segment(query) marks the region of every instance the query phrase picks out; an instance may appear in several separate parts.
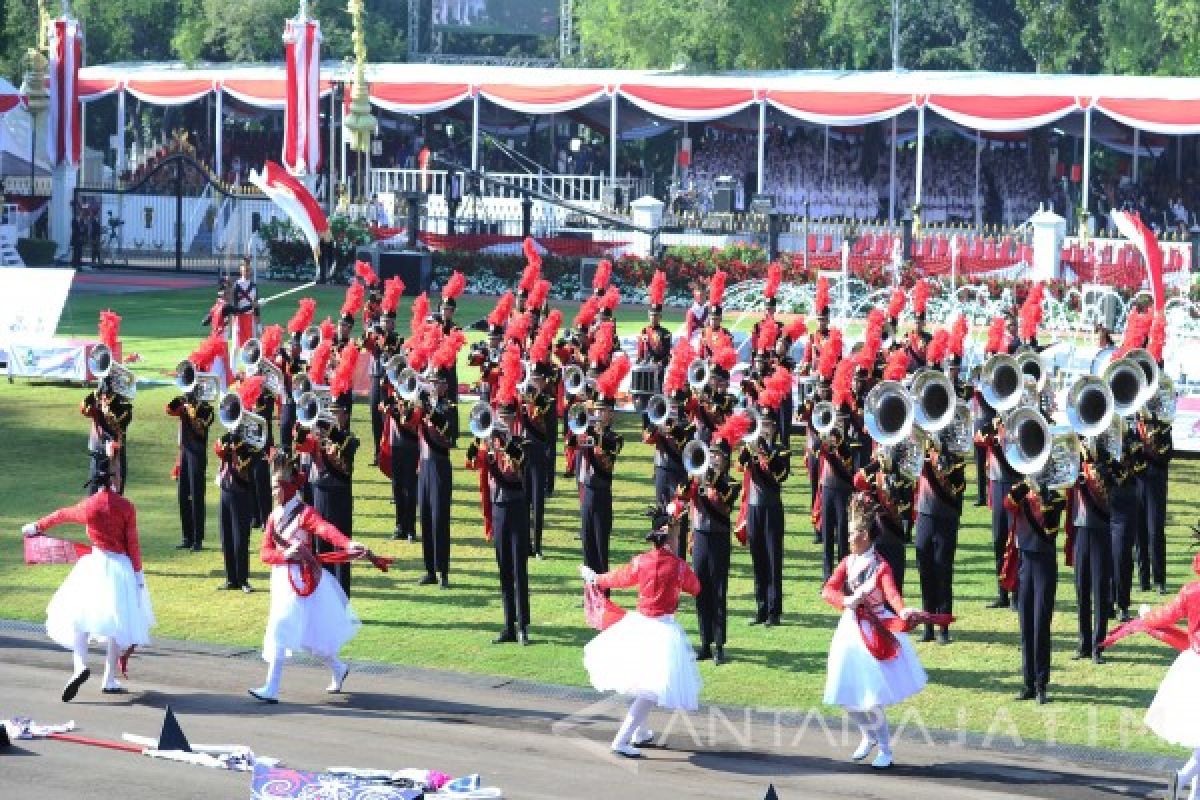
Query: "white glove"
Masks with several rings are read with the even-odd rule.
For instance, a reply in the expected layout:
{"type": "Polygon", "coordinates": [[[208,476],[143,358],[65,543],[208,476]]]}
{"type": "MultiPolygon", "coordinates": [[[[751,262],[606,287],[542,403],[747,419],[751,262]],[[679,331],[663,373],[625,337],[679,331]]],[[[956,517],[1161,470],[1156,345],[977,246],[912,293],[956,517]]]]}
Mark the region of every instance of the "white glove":
{"type": "Polygon", "coordinates": [[[585,582],[591,584],[595,584],[597,580],[597,573],[589,567],[585,565],[580,565],[580,574],[585,582]]]}
{"type": "Polygon", "coordinates": [[[906,607],[901,610],[900,615],[901,618],[906,621],[915,613],[916,613],[916,609],[910,607],[906,607]]]}
{"type": "Polygon", "coordinates": [[[350,541],[346,547],[347,552],[356,555],[358,555],[366,552],[367,548],[366,546],[355,541],[350,541]]]}
{"type": "Polygon", "coordinates": [[[1139,618],[1144,618],[1150,614],[1152,610],[1151,606],[1147,604],[1141,604],[1139,608],[1139,618]]]}
{"type": "Polygon", "coordinates": [[[26,537],[33,537],[41,535],[42,532],[38,529],[35,523],[28,523],[22,527],[22,534],[26,537]]]}

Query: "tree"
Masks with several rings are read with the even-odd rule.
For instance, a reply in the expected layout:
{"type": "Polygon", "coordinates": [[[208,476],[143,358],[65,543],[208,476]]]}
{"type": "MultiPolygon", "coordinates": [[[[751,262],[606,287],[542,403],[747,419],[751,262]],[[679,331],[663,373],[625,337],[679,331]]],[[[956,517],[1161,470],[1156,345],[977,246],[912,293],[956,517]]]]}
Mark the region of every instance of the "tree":
{"type": "Polygon", "coordinates": [[[1156,71],[1163,56],[1163,38],[1155,12],[1155,0],[1108,0],[1098,7],[1099,22],[1104,40],[1104,52],[1101,66],[1104,71],[1119,74],[1150,74],[1156,71]]]}
{"type": "Polygon", "coordinates": [[[1078,73],[1095,73],[1100,69],[1103,45],[1094,4],[1089,0],[1016,0],[1018,9],[1025,19],[1021,39],[1039,72],[1078,73]]]}
{"type": "Polygon", "coordinates": [[[1158,63],[1158,72],[1165,74],[1194,76],[1200,73],[1200,0],[1155,0],[1154,16],[1161,31],[1163,45],[1161,58],[1158,63]]]}

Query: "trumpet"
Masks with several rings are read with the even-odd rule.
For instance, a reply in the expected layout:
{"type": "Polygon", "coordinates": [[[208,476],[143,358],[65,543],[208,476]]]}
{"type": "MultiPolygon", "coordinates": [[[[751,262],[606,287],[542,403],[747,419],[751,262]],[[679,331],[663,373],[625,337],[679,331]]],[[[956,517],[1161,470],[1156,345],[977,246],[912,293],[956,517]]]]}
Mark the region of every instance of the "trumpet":
{"type": "Polygon", "coordinates": [[[394,387],[398,387],[400,376],[403,371],[407,366],[407,358],[402,354],[396,354],[389,359],[385,366],[385,373],[389,382],[394,387]]]}
{"type": "Polygon", "coordinates": [[[915,424],[925,432],[931,434],[936,433],[952,423],[955,417],[957,400],[953,384],[940,370],[930,369],[922,369],[915,375],[909,390],[915,406],[915,424]]]}
{"type": "Polygon", "coordinates": [[[881,446],[892,446],[909,437],[913,428],[915,417],[914,405],[911,397],[901,384],[893,381],[883,381],[875,386],[868,394],[864,404],[864,422],[868,434],[881,446]]]}
{"type": "Polygon", "coordinates": [[[838,426],[838,417],[835,406],[830,401],[821,401],[814,405],[811,416],[811,423],[814,430],[821,438],[829,438],[838,426]]]}
{"type": "Polygon", "coordinates": [[[1077,482],[1081,467],[1081,450],[1079,438],[1069,426],[1054,426],[1051,430],[1051,439],[1050,452],[1046,463],[1033,480],[1035,484],[1059,491],[1072,487],[1077,482]]]}
{"type": "Polygon", "coordinates": [[[1051,372],[1051,367],[1047,360],[1032,348],[1024,348],[1017,353],[1015,360],[1022,374],[1029,377],[1033,378],[1038,392],[1045,387],[1051,372]]]}
{"type": "Polygon", "coordinates": [[[92,348],[88,356],[88,368],[91,373],[101,380],[107,377],[114,391],[132,402],[136,395],[136,376],[127,368],[117,362],[109,348],[103,344],[98,344],[92,348]]]}
{"type": "Polygon", "coordinates": [[[578,365],[568,365],[563,370],[562,379],[565,393],[572,396],[576,396],[583,392],[588,384],[588,380],[583,370],[578,365]]]}
{"type": "Polygon", "coordinates": [[[261,374],[264,379],[264,386],[268,391],[277,396],[283,395],[284,387],[284,377],[282,371],[262,354],[261,341],[257,338],[251,338],[244,343],[239,351],[238,360],[247,375],[261,374]]]}
{"type": "Polygon", "coordinates": [[[1113,361],[1105,368],[1103,378],[1112,393],[1115,415],[1122,418],[1135,414],[1147,398],[1146,391],[1146,376],[1139,363],[1129,358],[1121,358],[1113,361]]]}
{"type": "Polygon", "coordinates": [[[406,367],[401,371],[395,384],[397,393],[402,400],[409,403],[416,402],[422,393],[432,394],[435,386],[410,367],[406,367]]]}
{"type": "Polygon", "coordinates": [[[307,391],[298,397],[296,404],[296,417],[297,423],[306,428],[313,429],[317,427],[320,422],[330,426],[334,425],[334,418],[329,408],[332,397],[326,388],[320,386],[317,390],[307,391]]]}
{"type": "Polygon", "coordinates": [[[469,429],[473,436],[481,440],[489,440],[495,436],[500,436],[506,439],[512,434],[498,418],[491,406],[485,403],[477,403],[472,409],[469,418],[469,429]]]}
{"type": "Polygon", "coordinates": [[[687,372],[687,378],[689,385],[693,391],[699,391],[705,388],[710,383],[712,375],[711,365],[707,359],[695,359],[689,366],[687,372]]]}
{"type": "Polygon", "coordinates": [[[1155,359],[1146,349],[1138,348],[1128,352],[1125,357],[1140,366],[1145,378],[1145,388],[1139,397],[1138,408],[1143,407],[1157,394],[1161,380],[1161,376],[1155,359]]]}
{"type": "Polygon", "coordinates": [[[1097,436],[1108,429],[1114,416],[1114,400],[1112,392],[1106,382],[1094,376],[1082,376],[1073,383],[1068,392],[1067,401],[1067,416],[1071,429],[1080,436],[1087,437],[1097,436]]]}
{"type": "Polygon", "coordinates": [[[1004,419],[1004,455],[1013,469],[1025,475],[1040,473],[1050,457],[1053,443],[1051,432],[1043,416],[1037,410],[1027,407],[1021,407],[1008,414],[1004,419]]]}
{"type": "Polygon", "coordinates": [[[669,424],[675,418],[676,412],[675,405],[669,401],[665,394],[653,394],[647,402],[646,413],[648,422],[653,426],[660,427],[669,424]]]}
{"type": "Polygon", "coordinates": [[[294,377],[292,382],[293,388],[292,393],[293,397],[293,401],[298,403],[300,398],[305,394],[313,391],[315,386],[307,373],[300,373],[294,377]]]}
{"type": "Polygon", "coordinates": [[[236,392],[230,391],[223,394],[218,407],[218,419],[224,427],[232,432],[238,432],[245,443],[255,450],[261,450],[266,446],[267,432],[267,423],[263,417],[247,410],[243,406],[241,398],[236,392]]]}
{"type": "Polygon", "coordinates": [[[301,352],[302,358],[307,359],[318,347],[322,340],[321,330],[317,325],[307,327],[301,337],[301,352]]]}
{"type": "Polygon", "coordinates": [[[175,384],[178,389],[185,394],[194,392],[200,402],[215,403],[220,393],[220,379],[216,374],[198,371],[190,360],[186,359],[177,364],[176,371],[175,384]]]}
{"type": "Polygon", "coordinates": [[[699,440],[693,440],[684,447],[681,456],[687,474],[706,483],[711,472],[713,462],[710,448],[703,442],[699,440]]]}
{"type": "Polygon", "coordinates": [[[981,390],[984,399],[999,415],[1014,408],[1020,403],[1024,387],[1021,367],[1014,357],[1004,354],[995,354],[984,364],[980,377],[981,390]]]}

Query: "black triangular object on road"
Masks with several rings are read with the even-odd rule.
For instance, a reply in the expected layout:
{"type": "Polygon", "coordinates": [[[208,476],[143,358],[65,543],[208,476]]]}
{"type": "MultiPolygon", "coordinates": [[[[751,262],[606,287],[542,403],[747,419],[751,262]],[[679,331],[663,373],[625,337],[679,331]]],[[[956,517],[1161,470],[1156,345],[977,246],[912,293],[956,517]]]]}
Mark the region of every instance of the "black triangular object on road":
{"type": "Polygon", "coordinates": [[[764,796],[764,800],[779,800],[778,796],[774,787],[773,784],[770,784],[767,791],[766,795],[764,796]]]}
{"type": "Polygon", "coordinates": [[[7,728],[1,721],[0,723],[0,750],[6,749],[11,746],[11,743],[8,735],[7,728]]]}
{"type": "Polygon", "coordinates": [[[170,706],[168,704],[158,742],[157,750],[169,750],[191,752],[191,748],[170,706]]]}

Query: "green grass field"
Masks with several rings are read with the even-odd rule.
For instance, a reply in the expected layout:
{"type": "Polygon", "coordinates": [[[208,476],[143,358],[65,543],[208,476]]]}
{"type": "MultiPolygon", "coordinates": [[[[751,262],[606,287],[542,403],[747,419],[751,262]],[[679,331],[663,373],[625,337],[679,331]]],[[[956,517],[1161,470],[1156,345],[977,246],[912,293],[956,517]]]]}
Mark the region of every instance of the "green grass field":
{"type": "MultiPolygon", "coordinates": [[[[389,487],[365,453],[357,469],[355,537],[398,561],[388,575],[357,566],[352,600],[365,626],[347,650],[348,657],[493,674],[567,684],[586,684],[581,648],[594,633],[584,625],[578,574],[577,499],[570,481],[562,478],[547,511],[546,560],[530,562],[533,647],[491,646],[502,620],[494,554],[482,538],[475,474],[456,469],[451,591],[414,585],[422,571],[419,544],[393,542],[389,487]]],[[[1149,638],[1130,639],[1112,651],[1107,666],[1071,661],[1076,627],[1072,574],[1060,566],[1050,705],[1043,707],[1011,700],[1020,687],[1017,621],[1013,612],[983,608],[994,595],[988,512],[969,505],[963,520],[957,559],[955,642],[951,645],[917,644],[931,684],[893,716],[935,727],[1041,740],[1162,753],[1174,751],[1140,727],[1141,717],[1174,654],[1149,638]]],[[[139,390],[130,438],[129,496],[137,503],[148,582],[154,598],[160,636],[251,646],[260,643],[268,607],[267,591],[250,595],[214,591],[223,578],[211,463],[205,552],[178,552],[179,523],[171,472],[178,424],[163,413],[171,387],[139,390]]],[[[748,551],[735,548],[730,589],[729,666],[702,665],[705,701],[783,710],[819,707],[825,678],[825,657],[837,615],[820,601],[820,550],[811,540],[807,482],[799,469],[786,494],[788,541],[784,627],[747,627],[754,594],[748,551]]],[[[82,388],[20,382],[0,384],[0,424],[4,469],[0,471],[0,536],[0,617],[38,621],[67,567],[23,567],[19,525],[79,498],[87,467],[85,427],[77,411],[82,388]]],[[[111,307],[122,315],[124,348],[143,357],[136,371],[144,378],[163,378],[205,333],[199,322],[213,295],[208,289],[113,296],[72,293],[60,327],[61,335],[94,335],[98,309],[111,307]]],[[[637,441],[634,417],[620,418],[626,441],[615,498],[614,564],[642,550],[643,510],[652,498],[652,453],[637,441]]],[[[1171,590],[1191,577],[1187,527],[1200,516],[1200,469],[1195,462],[1177,461],[1172,472],[1168,535],[1171,590]]],[[[492,301],[468,299],[460,305],[459,322],[468,323],[485,314],[492,301]]],[[[318,318],[337,312],[341,290],[318,291],[318,318]]],[[[291,297],[265,311],[265,322],[284,322],[296,306],[291,297]]],[[[369,439],[369,416],[361,405],[354,413],[354,427],[362,439],[369,439]]],[[[697,625],[693,608],[686,599],[679,616],[693,636],[697,625]]],[[[919,594],[911,547],[907,594],[915,602],[919,594]]],[[[252,556],[252,582],[266,590],[266,571],[252,556]]],[[[623,328],[636,329],[642,315],[629,310],[623,328]]],[[[1160,601],[1135,589],[1134,605],[1160,601]]],[[[66,529],[63,534],[81,539],[81,529],[66,529]]],[[[617,597],[631,606],[632,594],[617,597]]],[[[264,296],[281,288],[267,285],[264,296]]]]}

